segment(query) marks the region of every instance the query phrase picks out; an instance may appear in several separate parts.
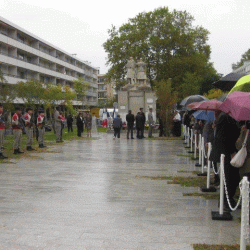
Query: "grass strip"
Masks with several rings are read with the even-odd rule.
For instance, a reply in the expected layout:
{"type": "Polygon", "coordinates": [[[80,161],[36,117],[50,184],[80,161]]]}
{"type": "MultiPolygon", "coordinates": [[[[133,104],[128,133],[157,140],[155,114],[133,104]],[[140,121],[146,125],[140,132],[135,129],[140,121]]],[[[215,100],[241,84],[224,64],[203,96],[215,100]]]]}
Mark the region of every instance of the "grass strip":
{"type": "Polygon", "coordinates": [[[203,197],[208,200],[218,200],[220,196],[218,195],[220,194],[212,193],[214,194],[200,193],[183,193],[183,196],[187,196],[198,197],[203,197]]]}
{"type": "MultiPolygon", "coordinates": [[[[200,244],[194,244],[193,246],[194,250],[240,250],[240,246],[238,245],[216,245],[200,244]]],[[[250,246],[247,246],[246,250],[250,250],[250,246]]]]}

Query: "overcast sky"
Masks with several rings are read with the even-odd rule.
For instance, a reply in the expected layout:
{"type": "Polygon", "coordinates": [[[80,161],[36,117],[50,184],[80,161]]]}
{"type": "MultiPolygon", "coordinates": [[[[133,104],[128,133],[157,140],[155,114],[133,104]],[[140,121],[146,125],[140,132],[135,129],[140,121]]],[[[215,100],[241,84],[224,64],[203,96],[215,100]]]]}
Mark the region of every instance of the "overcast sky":
{"type": "Polygon", "coordinates": [[[93,67],[100,67],[100,73],[106,73],[108,69],[106,65],[106,54],[102,45],[108,38],[108,29],[110,29],[112,24],[118,27],[127,22],[129,18],[135,17],[138,13],[152,11],[157,8],[165,6],[169,7],[170,11],[174,9],[189,12],[195,19],[194,25],[202,26],[210,31],[209,42],[212,51],[211,56],[211,60],[214,64],[215,69],[220,73],[227,74],[231,72],[231,64],[237,62],[241,59],[241,55],[250,48],[250,16],[249,12],[250,0],[211,0],[207,1],[189,0],[176,0],[172,1],[160,0],[147,1],[133,0],[120,1],[118,0],[89,0],[85,1],[81,0],[62,1],[62,0],[0,0],[0,15],[10,21],[48,42],[71,54],[76,54],[79,59],[85,60],[90,62],[93,67]]]}

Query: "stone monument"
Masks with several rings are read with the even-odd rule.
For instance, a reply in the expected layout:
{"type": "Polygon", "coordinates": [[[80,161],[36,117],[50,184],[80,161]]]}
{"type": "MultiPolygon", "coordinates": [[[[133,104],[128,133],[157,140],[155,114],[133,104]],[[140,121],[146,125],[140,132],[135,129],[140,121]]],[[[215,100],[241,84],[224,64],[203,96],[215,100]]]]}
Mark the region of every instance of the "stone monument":
{"type": "Polygon", "coordinates": [[[122,120],[125,121],[126,114],[128,113],[128,110],[132,110],[132,114],[136,115],[140,108],[143,108],[147,119],[147,113],[149,108],[153,108],[153,112],[154,120],[156,117],[156,94],[152,91],[149,80],[146,73],[147,71],[146,64],[141,58],[137,63],[132,57],[128,60],[127,65],[127,84],[121,89],[123,90],[118,91],[118,111],[121,116],[122,120]]]}

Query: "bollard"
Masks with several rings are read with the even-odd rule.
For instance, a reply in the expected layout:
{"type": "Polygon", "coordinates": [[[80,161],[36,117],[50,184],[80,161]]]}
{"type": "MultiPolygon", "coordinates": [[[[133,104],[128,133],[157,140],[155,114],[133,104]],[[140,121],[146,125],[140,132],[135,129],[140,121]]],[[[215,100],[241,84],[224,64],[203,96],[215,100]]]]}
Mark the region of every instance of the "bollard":
{"type": "Polygon", "coordinates": [[[201,165],[201,144],[202,146],[201,141],[201,137],[202,139],[201,134],[199,134],[199,147],[198,145],[199,149],[199,162],[195,164],[196,167],[200,167],[201,165]]]}
{"type": "Polygon", "coordinates": [[[188,126],[184,125],[184,140],[185,138],[184,144],[187,144],[187,127],[188,126]]]}
{"type": "Polygon", "coordinates": [[[187,152],[189,153],[194,153],[193,148],[193,139],[194,133],[194,129],[191,129],[191,136],[190,141],[191,147],[190,151],[187,152]]]}
{"type": "Polygon", "coordinates": [[[194,149],[194,157],[192,157],[192,160],[196,160],[197,158],[197,134],[195,134],[195,138],[194,149]]]}
{"type": "Polygon", "coordinates": [[[184,148],[190,148],[190,129],[188,126],[187,133],[187,146],[184,148]]]}
{"type": "Polygon", "coordinates": [[[202,188],[201,189],[202,192],[216,192],[216,188],[214,187],[210,187],[210,175],[211,161],[209,159],[212,147],[212,144],[210,143],[208,143],[208,154],[207,158],[208,156],[207,163],[207,186],[202,188]]]}
{"type": "Polygon", "coordinates": [[[201,173],[198,173],[197,176],[207,176],[207,174],[208,173],[204,172],[204,153],[205,155],[204,149],[205,151],[204,144],[204,137],[202,137],[201,140],[201,166],[202,168],[201,173]]]}
{"type": "Polygon", "coordinates": [[[224,201],[224,184],[223,180],[224,176],[224,162],[225,156],[226,155],[222,154],[220,160],[220,203],[219,212],[213,211],[212,212],[212,219],[215,220],[224,220],[228,221],[233,219],[233,217],[230,212],[225,212],[223,211],[224,201]]]}
{"type": "MultiPolygon", "coordinates": [[[[186,136],[186,125],[182,124],[182,126],[183,130],[182,128],[183,134],[183,140],[185,140],[186,136]]],[[[184,143],[185,143],[185,142],[184,141],[184,143]]]]}
{"type": "Polygon", "coordinates": [[[242,190],[241,188],[242,195],[242,199],[241,218],[241,228],[240,245],[240,250],[246,250],[246,242],[249,237],[249,182],[247,178],[248,177],[243,177],[242,184],[242,190]]]}

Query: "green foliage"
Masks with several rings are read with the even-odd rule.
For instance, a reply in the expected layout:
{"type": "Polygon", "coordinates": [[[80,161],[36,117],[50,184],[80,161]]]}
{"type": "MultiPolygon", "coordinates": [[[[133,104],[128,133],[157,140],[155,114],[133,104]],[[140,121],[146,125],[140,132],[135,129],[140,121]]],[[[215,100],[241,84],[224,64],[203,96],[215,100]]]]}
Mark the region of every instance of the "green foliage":
{"type": "MultiPolygon", "coordinates": [[[[171,13],[167,7],[161,7],[153,11],[140,13],[134,18],[129,19],[129,21],[118,29],[114,26],[108,31],[109,37],[103,46],[108,55],[107,65],[112,66],[106,75],[116,81],[118,90],[126,81],[126,67],[127,61],[131,56],[136,60],[143,59],[147,66],[147,75],[149,78],[152,86],[157,82],[171,78],[172,80],[172,87],[176,90],[182,92],[181,84],[187,73],[194,74],[203,80],[209,68],[213,67],[208,63],[210,56],[210,46],[207,44],[209,32],[202,27],[192,26],[194,19],[190,14],[185,11],[181,11],[173,10],[171,13]]],[[[183,92],[181,95],[184,96],[183,92]]]]}
{"type": "Polygon", "coordinates": [[[157,111],[158,115],[162,122],[164,130],[164,134],[167,136],[170,136],[172,128],[173,114],[174,105],[175,105],[177,98],[177,93],[173,90],[172,85],[170,80],[166,82],[162,80],[163,81],[156,82],[155,89],[158,100],[157,100],[159,108],[157,111]]]}
{"type": "Polygon", "coordinates": [[[226,93],[219,89],[212,89],[210,90],[209,90],[207,94],[205,94],[203,95],[209,99],[216,99],[226,93]]]}

